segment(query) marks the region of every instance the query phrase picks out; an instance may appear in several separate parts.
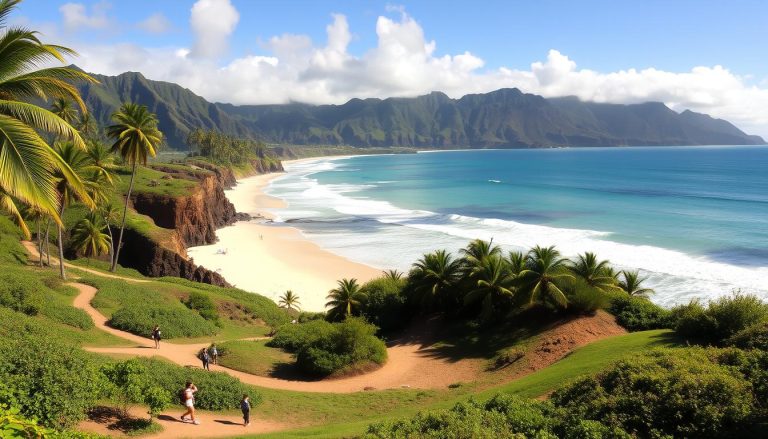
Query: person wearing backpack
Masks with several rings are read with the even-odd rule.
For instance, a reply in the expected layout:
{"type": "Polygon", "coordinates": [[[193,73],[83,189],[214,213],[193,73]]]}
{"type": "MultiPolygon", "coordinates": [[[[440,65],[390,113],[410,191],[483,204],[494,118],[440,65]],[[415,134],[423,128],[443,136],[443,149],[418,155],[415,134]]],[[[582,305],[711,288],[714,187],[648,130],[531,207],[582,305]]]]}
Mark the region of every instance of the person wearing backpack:
{"type": "Polygon", "coordinates": [[[210,361],[210,357],[206,348],[203,348],[199,354],[199,358],[202,362],[203,366],[203,369],[211,371],[210,370],[209,365],[210,361]]]}
{"type": "Polygon", "coordinates": [[[211,347],[211,355],[213,364],[216,365],[218,360],[218,352],[215,342],[211,347]]]}
{"type": "Polygon", "coordinates": [[[250,423],[250,411],[251,407],[250,400],[248,395],[244,394],[241,400],[240,404],[243,415],[244,422],[243,426],[248,426],[250,423]]]}
{"type": "Polygon", "coordinates": [[[161,337],[161,332],[159,328],[159,325],[155,325],[151,333],[151,337],[153,341],[154,339],[155,345],[155,349],[159,349],[159,345],[161,337]]]}
{"type": "Polygon", "coordinates": [[[185,389],[182,390],[181,395],[182,402],[187,409],[181,416],[181,421],[186,422],[191,421],[191,423],[195,425],[199,425],[199,421],[195,420],[194,398],[194,394],[198,391],[197,387],[190,381],[186,381],[185,389]]]}

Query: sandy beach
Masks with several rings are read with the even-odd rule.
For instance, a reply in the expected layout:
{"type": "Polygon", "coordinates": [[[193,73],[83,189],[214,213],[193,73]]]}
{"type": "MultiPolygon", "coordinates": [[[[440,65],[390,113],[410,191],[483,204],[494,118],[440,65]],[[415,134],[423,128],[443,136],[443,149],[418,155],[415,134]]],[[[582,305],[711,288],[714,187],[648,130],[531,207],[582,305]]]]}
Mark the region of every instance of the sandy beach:
{"type": "Polygon", "coordinates": [[[271,223],[264,220],[271,218],[285,206],[285,201],[265,194],[263,190],[272,180],[284,174],[265,174],[240,180],[235,188],[226,192],[227,197],[234,205],[237,211],[250,214],[255,219],[240,222],[216,231],[219,240],[216,244],[190,248],[188,253],[195,263],[219,272],[232,284],[242,289],[260,294],[278,301],[280,296],[289,288],[300,297],[302,311],[323,311],[328,291],[336,286],[337,279],[346,278],[355,278],[362,283],[380,275],[382,270],[354,262],[325,250],[303,237],[298,229],[279,223],[271,223]]]}

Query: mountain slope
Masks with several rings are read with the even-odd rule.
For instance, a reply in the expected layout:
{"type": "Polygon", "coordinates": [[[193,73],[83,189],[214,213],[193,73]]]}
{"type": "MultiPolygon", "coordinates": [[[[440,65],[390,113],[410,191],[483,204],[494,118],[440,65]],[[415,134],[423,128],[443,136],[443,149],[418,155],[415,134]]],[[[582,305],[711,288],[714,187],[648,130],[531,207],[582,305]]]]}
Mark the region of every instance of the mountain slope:
{"type": "Polygon", "coordinates": [[[282,105],[249,105],[213,104],[177,84],[148,80],[139,73],[128,72],[117,76],[93,75],[100,81],[99,85],[84,84],[80,88],[87,103],[101,124],[108,124],[109,116],[123,101],[129,100],[146,105],[159,116],[161,126],[171,148],[183,150],[186,134],[194,128],[214,129],[240,137],[257,137],[269,143],[308,145],[340,145],[388,147],[393,146],[452,148],[460,147],[485,148],[576,146],[764,144],[762,137],[748,135],[726,121],[689,111],[678,114],[661,103],[648,103],[628,105],[583,102],[573,97],[547,99],[515,89],[505,89],[453,99],[439,92],[413,98],[353,99],[342,105],[311,105],[294,103],[282,105]]]}

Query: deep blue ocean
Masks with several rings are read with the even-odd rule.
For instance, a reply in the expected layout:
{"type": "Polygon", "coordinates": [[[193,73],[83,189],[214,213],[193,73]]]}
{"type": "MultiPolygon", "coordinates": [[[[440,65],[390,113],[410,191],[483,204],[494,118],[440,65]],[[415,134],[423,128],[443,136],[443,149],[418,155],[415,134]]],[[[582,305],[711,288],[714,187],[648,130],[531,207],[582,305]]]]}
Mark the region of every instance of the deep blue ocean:
{"type": "Polygon", "coordinates": [[[287,175],[275,180],[266,192],[286,200],[290,208],[278,211],[279,220],[300,228],[305,235],[331,251],[377,267],[407,269],[421,254],[441,247],[455,252],[473,238],[491,239],[508,249],[525,250],[534,245],[556,245],[566,257],[591,250],[620,268],[639,269],[657,291],[652,300],[669,305],[696,297],[710,298],[738,289],[768,297],[768,147],[640,147],[636,148],[582,148],[463,151],[323,159],[289,165],[287,175]]]}

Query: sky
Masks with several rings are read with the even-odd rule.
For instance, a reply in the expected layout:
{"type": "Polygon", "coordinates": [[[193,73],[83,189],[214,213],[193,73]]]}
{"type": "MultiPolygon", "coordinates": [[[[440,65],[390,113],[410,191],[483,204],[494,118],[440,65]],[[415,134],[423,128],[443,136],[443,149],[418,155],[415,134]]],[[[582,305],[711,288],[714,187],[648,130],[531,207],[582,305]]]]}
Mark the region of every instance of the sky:
{"type": "Polygon", "coordinates": [[[9,21],[41,31],[43,41],[71,46],[81,55],[71,61],[89,72],[113,75],[137,70],[149,78],[177,83],[212,101],[245,104],[298,102],[341,104],[352,98],[414,96],[440,90],[455,98],[511,86],[548,97],[573,95],[588,101],[619,103],[661,101],[677,111],[689,109],[729,120],[745,131],[768,138],[768,64],[763,47],[768,39],[768,2],[760,0],[635,0],[441,1],[197,0],[85,0],[81,1],[25,0],[9,21]]]}

